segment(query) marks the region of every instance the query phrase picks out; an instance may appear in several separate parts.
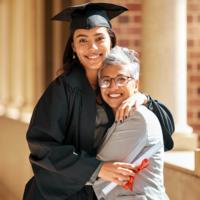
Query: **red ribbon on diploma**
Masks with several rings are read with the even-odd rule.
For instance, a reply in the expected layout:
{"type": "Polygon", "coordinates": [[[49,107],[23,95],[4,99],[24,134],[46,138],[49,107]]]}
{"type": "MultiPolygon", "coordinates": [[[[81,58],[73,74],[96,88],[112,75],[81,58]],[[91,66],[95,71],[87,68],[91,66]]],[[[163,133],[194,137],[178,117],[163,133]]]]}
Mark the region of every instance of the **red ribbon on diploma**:
{"type": "MultiPolygon", "coordinates": [[[[149,159],[143,159],[140,165],[138,166],[137,167],[135,170],[133,170],[136,175],[138,173],[149,165],[149,159]]],[[[123,186],[124,189],[132,191],[133,189],[133,185],[135,177],[136,176],[130,176],[130,180],[123,186]]]]}

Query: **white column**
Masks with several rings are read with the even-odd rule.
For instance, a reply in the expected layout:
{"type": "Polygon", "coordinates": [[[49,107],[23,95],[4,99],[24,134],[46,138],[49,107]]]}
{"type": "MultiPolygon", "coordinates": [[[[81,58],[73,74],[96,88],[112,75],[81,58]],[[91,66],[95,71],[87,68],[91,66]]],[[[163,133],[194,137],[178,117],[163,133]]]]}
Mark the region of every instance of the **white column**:
{"type": "Polygon", "coordinates": [[[7,116],[12,118],[17,119],[20,117],[20,110],[23,105],[24,101],[24,97],[23,99],[24,93],[23,87],[24,81],[23,71],[24,65],[24,27],[24,20],[26,16],[24,14],[24,10],[25,10],[23,6],[24,4],[23,0],[19,0],[17,1],[12,1],[10,4],[10,8],[9,12],[12,17],[11,20],[11,27],[10,32],[11,30],[11,36],[9,39],[11,43],[11,49],[10,47],[11,52],[9,52],[10,71],[9,78],[10,87],[9,89],[10,93],[10,97],[6,112],[7,116]]]}
{"type": "Polygon", "coordinates": [[[26,26],[25,27],[25,38],[24,38],[26,42],[25,47],[26,50],[25,55],[25,64],[26,68],[24,70],[25,77],[24,78],[25,85],[24,86],[24,91],[25,91],[24,95],[24,99],[25,99],[21,115],[21,120],[29,122],[32,111],[35,93],[36,76],[35,72],[37,67],[36,62],[36,15],[36,1],[30,0],[24,2],[25,8],[25,13],[26,17],[25,22],[26,26]]]}
{"type": "Polygon", "coordinates": [[[192,129],[187,123],[187,79],[186,72],[187,74],[186,61],[186,29],[186,22],[187,17],[186,10],[187,5],[186,0],[143,0],[143,21],[142,28],[143,26],[142,45],[142,68],[141,73],[142,79],[141,79],[143,90],[147,93],[160,100],[170,109],[174,117],[176,126],[176,133],[191,135],[192,129]]]}
{"type": "Polygon", "coordinates": [[[9,4],[8,0],[2,0],[0,4],[0,115],[1,115],[5,114],[6,108],[6,102],[8,101],[9,97],[9,76],[8,78],[9,72],[9,52],[10,42],[9,38],[10,32],[10,23],[9,4]]]}
{"type": "Polygon", "coordinates": [[[24,2],[26,9],[25,11],[26,15],[25,24],[26,24],[25,31],[25,38],[24,38],[26,42],[25,47],[26,50],[25,55],[25,64],[26,68],[24,70],[24,76],[25,74],[24,81],[25,81],[24,88],[25,93],[24,96],[25,101],[23,107],[21,114],[21,120],[25,122],[29,122],[34,107],[39,98],[44,90],[44,83],[45,61],[44,63],[45,57],[45,24],[44,19],[45,21],[44,15],[45,17],[44,1],[38,0],[29,0],[24,2]]]}

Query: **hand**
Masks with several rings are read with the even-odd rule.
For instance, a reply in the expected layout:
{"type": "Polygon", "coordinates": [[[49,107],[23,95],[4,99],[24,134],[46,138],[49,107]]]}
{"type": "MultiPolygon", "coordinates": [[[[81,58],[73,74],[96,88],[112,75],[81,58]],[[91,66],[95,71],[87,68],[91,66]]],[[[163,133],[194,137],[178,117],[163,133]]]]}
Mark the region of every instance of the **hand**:
{"type": "Polygon", "coordinates": [[[134,165],[132,164],[121,162],[104,162],[99,172],[98,177],[99,177],[107,181],[110,181],[115,183],[120,186],[124,186],[130,179],[130,176],[134,176],[136,174],[132,171],[136,169],[134,165]]]}
{"type": "Polygon", "coordinates": [[[119,121],[121,122],[126,118],[128,117],[132,108],[135,110],[136,110],[138,106],[143,105],[147,103],[147,97],[143,94],[139,92],[135,93],[135,94],[124,101],[123,101],[119,107],[116,112],[115,119],[115,121],[119,122],[119,121]]]}

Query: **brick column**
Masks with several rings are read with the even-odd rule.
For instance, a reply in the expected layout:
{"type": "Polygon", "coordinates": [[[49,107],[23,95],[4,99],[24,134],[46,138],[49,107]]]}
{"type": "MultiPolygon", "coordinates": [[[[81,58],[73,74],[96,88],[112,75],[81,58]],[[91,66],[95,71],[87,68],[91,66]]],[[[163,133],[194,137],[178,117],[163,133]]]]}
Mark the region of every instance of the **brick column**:
{"type": "Polygon", "coordinates": [[[186,72],[187,74],[186,65],[186,0],[170,0],[166,1],[154,0],[151,1],[145,0],[143,2],[143,24],[142,47],[142,83],[143,90],[148,93],[162,101],[171,110],[175,120],[176,128],[176,135],[174,133],[175,147],[182,149],[183,148],[189,149],[197,145],[197,141],[192,132],[192,128],[187,123],[187,97],[186,72]]]}
{"type": "Polygon", "coordinates": [[[200,141],[200,99],[200,49],[200,1],[194,0],[191,0],[187,1],[187,12],[188,18],[187,23],[187,31],[188,47],[187,51],[188,71],[188,122],[194,129],[194,131],[199,133],[199,143],[200,141]]]}

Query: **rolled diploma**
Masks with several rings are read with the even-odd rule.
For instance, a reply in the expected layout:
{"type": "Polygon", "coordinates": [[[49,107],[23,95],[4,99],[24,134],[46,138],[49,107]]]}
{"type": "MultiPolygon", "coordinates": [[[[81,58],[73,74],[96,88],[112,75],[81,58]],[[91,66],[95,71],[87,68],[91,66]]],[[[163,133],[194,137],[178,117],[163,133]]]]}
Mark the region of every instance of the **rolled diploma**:
{"type": "MultiPolygon", "coordinates": [[[[148,159],[152,157],[163,145],[160,142],[158,143],[157,144],[153,146],[149,149],[142,155],[137,159],[134,161],[134,165],[140,165],[140,163],[141,163],[143,159],[148,159]]],[[[102,191],[105,196],[109,194],[107,193],[110,193],[117,185],[116,183],[112,182],[110,183],[105,187],[102,189],[102,191]]],[[[131,153],[129,156],[130,160],[131,158],[131,153]]],[[[132,163],[132,160],[129,162],[132,163]]]]}

